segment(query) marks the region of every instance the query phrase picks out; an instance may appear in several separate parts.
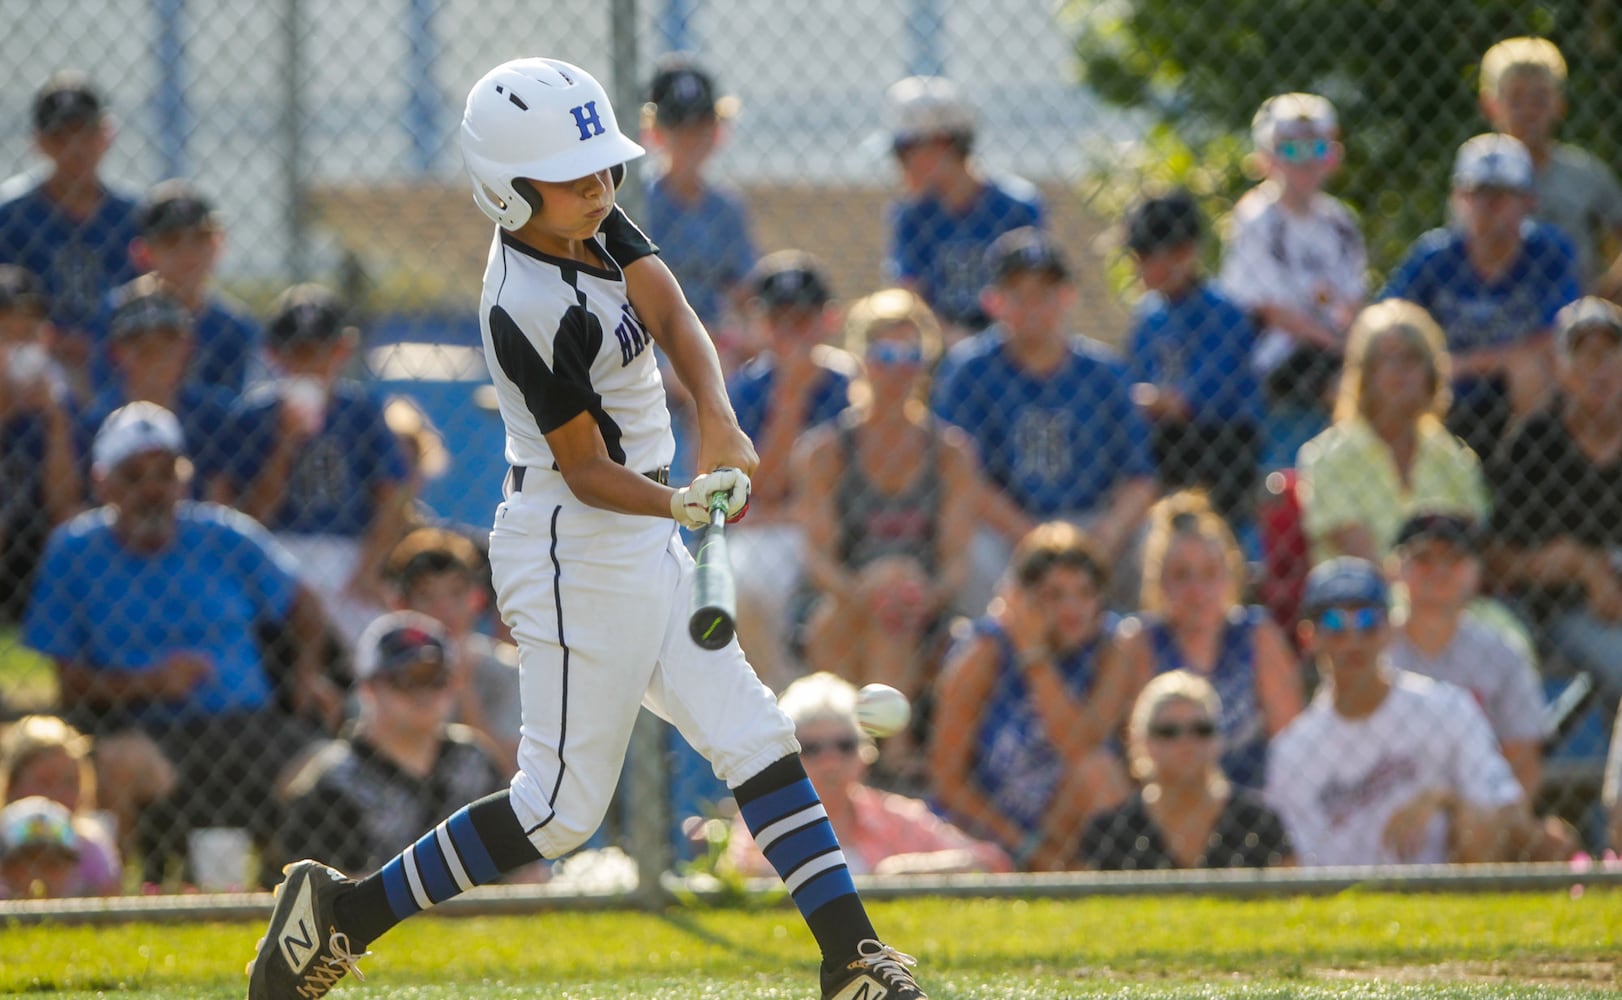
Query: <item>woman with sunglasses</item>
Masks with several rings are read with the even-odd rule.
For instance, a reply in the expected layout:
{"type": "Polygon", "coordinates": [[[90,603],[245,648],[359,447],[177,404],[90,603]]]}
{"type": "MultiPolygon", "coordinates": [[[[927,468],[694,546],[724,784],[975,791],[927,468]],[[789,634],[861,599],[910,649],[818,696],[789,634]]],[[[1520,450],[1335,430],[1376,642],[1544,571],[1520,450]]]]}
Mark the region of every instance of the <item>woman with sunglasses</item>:
{"type": "MultiPolygon", "coordinates": [[[[817,672],[790,683],[778,703],[794,721],[806,772],[818,792],[853,874],[938,874],[1012,871],[1008,855],[994,844],[974,838],[935,815],[924,801],[870,787],[864,780],[877,750],[859,727],[856,714],[857,688],[848,681],[826,672],[817,672]]],[[[726,857],[734,869],[747,876],[770,877],[775,872],[756,845],[741,817],[734,819],[726,857]]]]}
{"type": "Polygon", "coordinates": [[[1134,776],[1142,783],[1140,790],[1118,808],[1092,818],[1080,838],[1080,857],[1089,869],[1106,870],[1237,867],[1256,868],[1294,864],[1293,852],[1280,819],[1255,791],[1230,784],[1220,767],[1221,738],[1217,721],[1222,711],[1221,699],[1208,679],[1189,671],[1175,670],[1155,677],[1137,697],[1129,723],[1129,752],[1134,776]]]}
{"type": "Polygon", "coordinates": [[[1512,846],[1530,840],[1534,821],[1524,793],[1499,748],[1484,713],[1465,689],[1395,668],[1386,655],[1391,636],[1388,587],[1377,566],[1366,560],[1343,556],[1314,566],[1306,581],[1299,632],[1301,645],[1314,659],[1324,682],[1312,703],[1270,744],[1266,798],[1282,817],[1303,865],[1376,865],[1510,860],[1512,846]]]}
{"type": "MultiPolygon", "coordinates": [[[[862,374],[851,386],[852,405],[836,423],[820,425],[803,435],[795,455],[808,587],[800,602],[808,614],[801,636],[809,667],[828,671],[859,685],[877,681],[897,688],[916,703],[928,693],[944,628],[967,574],[974,500],[979,490],[979,469],[965,433],[932,417],[926,405],[930,370],[940,351],[940,334],[934,315],[918,295],[896,287],[865,296],[850,306],[846,324],[846,349],[863,362],[862,374]]],[[[923,761],[913,755],[910,734],[886,742],[882,768],[904,784],[921,782],[923,761]]]]}
{"type": "Polygon", "coordinates": [[[1144,553],[1142,612],[1123,623],[1121,642],[1136,685],[1173,670],[1189,670],[1210,682],[1220,697],[1221,711],[1216,717],[1222,739],[1221,766],[1229,779],[1242,786],[1258,789],[1262,784],[1267,742],[1301,711],[1305,697],[1299,668],[1286,637],[1262,607],[1244,605],[1245,563],[1231,529],[1202,493],[1182,491],[1162,499],[1151,507],[1144,553]]]}

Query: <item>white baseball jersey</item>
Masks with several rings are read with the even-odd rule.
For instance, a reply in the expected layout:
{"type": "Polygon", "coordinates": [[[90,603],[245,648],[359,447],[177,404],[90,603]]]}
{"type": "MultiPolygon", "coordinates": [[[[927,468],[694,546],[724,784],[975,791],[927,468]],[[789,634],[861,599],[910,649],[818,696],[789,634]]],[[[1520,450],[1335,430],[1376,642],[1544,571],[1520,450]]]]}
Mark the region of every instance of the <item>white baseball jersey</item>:
{"type": "Polygon", "coordinates": [[[479,313],[486,354],[506,432],[505,458],[511,465],[543,470],[557,468],[544,436],[585,411],[594,415],[612,459],[642,473],[670,464],[674,449],[669,413],[651,339],[627,298],[622,270],[600,238],[593,240],[601,258],[600,266],[545,255],[498,229],[488,258],[479,313]]]}
{"type": "MultiPolygon", "coordinates": [[[[1316,195],[1306,216],[1287,211],[1279,201],[1280,187],[1267,181],[1248,192],[1235,204],[1218,282],[1226,293],[1247,310],[1266,305],[1283,306],[1315,316],[1323,324],[1335,328],[1329,312],[1338,305],[1360,306],[1367,293],[1367,257],[1363,236],[1343,203],[1324,193],[1316,195]]],[[[1291,334],[1269,327],[1257,338],[1252,364],[1263,375],[1285,359],[1298,341],[1291,334]]]]}
{"type": "Polygon", "coordinates": [[[487,266],[481,316],[487,358],[507,431],[506,457],[526,471],[523,481],[497,508],[488,552],[500,613],[511,628],[520,653],[521,739],[510,801],[531,842],[547,858],[557,858],[586,840],[599,826],[615,788],[634,722],[642,705],[675,725],[689,743],[710,761],[718,777],[734,786],[799,750],[792,723],[755,675],[736,641],[716,652],[698,648],[687,635],[694,564],[671,519],[591,508],[571,494],[544,436],[586,411],[593,414],[612,459],[643,473],[669,463],[673,448],[668,409],[650,338],[630,303],[621,267],[655,249],[616,209],[596,240],[601,266],[550,257],[498,232],[487,266]]]}
{"type": "Polygon", "coordinates": [[[1392,814],[1426,790],[1450,790],[1477,807],[1497,807],[1518,801],[1523,794],[1482,713],[1468,692],[1451,684],[1392,669],[1392,688],[1383,703],[1368,717],[1347,720],[1336,711],[1327,687],[1269,745],[1266,798],[1283,819],[1303,865],[1374,865],[1446,862],[1448,829],[1444,817],[1434,819],[1418,857],[1399,859],[1381,840],[1392,814]]]}

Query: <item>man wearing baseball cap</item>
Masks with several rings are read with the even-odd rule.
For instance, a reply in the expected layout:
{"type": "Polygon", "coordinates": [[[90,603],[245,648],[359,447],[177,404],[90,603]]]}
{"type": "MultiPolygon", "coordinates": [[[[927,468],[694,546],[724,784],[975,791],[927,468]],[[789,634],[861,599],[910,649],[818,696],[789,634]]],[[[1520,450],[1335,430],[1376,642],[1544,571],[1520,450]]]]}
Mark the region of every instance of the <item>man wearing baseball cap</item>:
{"type": "Polygon", "coordinates": [[[743,337],[743,315],[749,294],[747,277],[758,256],[745,200],[739,190],[708,177],[709,166],[726,133],[727,123],[739,112],[738,98],[721,93],[711,73],[687,53],[671,53],[660,60],[648,85],[642,119],[644,142],[656,156],[657,174],[647,182],[642,222],[650,238],[662,246],[661,257],[671,267],[701,322],[716,342],[725,374],[731,374],[752,352],[743,337]]]}
{"type": "Polygon", "coordinates": [[[143,400],[110,413],[97,432],[90,453],[96,495],[105,505],[74,518],[52,532],[24,621],[23,642],[55,663],[65,717],[78,729],[97,738],[113,733],[143,747],[136,761],[168,761],[180,774],[173,797],[149,804],[138,833],[148,880],[161,881],[166,857],[180,853],[190,826],[243,826],[268,835],[270,783],[276,769],[306,743],[319,725],[333,725],[342,709],[342,693],[324,676],[315,640],[326,625],[315,597],[299,585],[290,557],[254,521],[228,508],[182,500],[190,472],[181,425],[172,412],[143,400]],[[301,719],[285,714],[259,642],[260,624],[283,622],[295,651],[286,695],[301,719]]]}
{"type": "Polygon", "coordinates": [[[66,70],[52,76],[35,94],[32,110],[33,142],[49,163],[49,170],[37,185],[0,206],[0,262],[22,265],[42,277],[51,306],[51,318],[58,330],[53,349],[69,375],[69,383],[82,399],[88,392],[92,351],[91,331],[106,293],[137,276],[128,248],[136,233],[136,205],[132,199],[106,185],[98,172],[115,133],[101,93],[83,74],[66,70]]]}
{"type": "Polygon", "coordinates": [[[373,871],[466,803],[505,787],[507,771],[472,729],[448,722],[458,695],[453,683],[448,640],[439,621],[414,611],[397,611],[376,618],[357,643],[354,665],[359,713],[353,724],[300,768],[288,782],[289,805],[278,835],[278,846],[291,857],[319,856],[348,871],[373,871]]]}
{"type": "Polygon", "coordinates": [[[1453,165],[1450,207],[1457,225],[1431,231],[1420,238],[1390,278],[1379,298],[1408,298],[1428,310],[1444,331],[1453,369],[1453,401],[1446,424],[1481,456],[1489,457],[1512,419],[1528,416],[1546,402],[1551,389],[1550,338],[1556,313],[1579,295],[1580,286],[1573,246],[1562,232],[1530,219],[1533,203],[1533,164],[1522,142],[1506,134],[1486,133],[1462,143],[1453,165]]]}
{"type": "Polygon", "coordinates": [[[1484,714],[1464,689],[1394,668],[1386,655],[1391,636],[1388,585],[1375,564],[1355,557],[1336,557],[1312,568],[1305,585],[1297,637],[1322,676],[1322,687],[1312,703],[1270,743],[1267,768],[1267,799],[1281,813],[1303,865],[1374,865],[1504,860],[1532,821],[1526,797],[1499,749],[1484,714]]]}
{"type": "Polygon", "coordinates": [[[989,282],[984,262],[986,250],[1000,234],[1020,227],[1045,225],[1045,210],[1040,193],[1028,181],[1012,176],[992,177],[971,157],[977,129],[974,112],[955,81],[935,76],[914,76],[898,81],[887,90],[887,113],[891,150],[902,174],[903,196],[889,206],[885,278],[917,292],[934,309],[946,329],[948,345],[985,327],[990,320],[981,307],[981,291],[989,282]]]}
{"type": "Polygon", "coordinates": [[[215,269],[224,245],[224,228],[213,201],[187,180],[169,179],[152,186],[137,209],[138,234],[130,245],[131,258],[142,274],[137,279],[112,291],[105,303],[96,331],[99,349],[93,361],[92,378],[98,391],[118,381],[107,346],[110,316],[127,298],[159,292],[174,298],[187,311],[194,342],[185,373],[187,382],[210,387],[235,397],[244,390],[251,360],[260,347],[260,327],[239,304],[225,297],[214,286],[215,269]]]}
{"type": "Polygon", "coordinates": [[[1615,473],[1622,446],[1622,307],[1597,297],[1586,297],[1561,310],[1555,322],[1555,365],[1561,392],[1554,403],[1513,429],[1488,464],[1485,477],[1492,492],[1492,517],[1488,561],[1495,579],[1505,586],[1542,628],[1558,658],[1594,676],[1604,705],[1613,710],[1622,694],[1622,482],[1615,473]]]}

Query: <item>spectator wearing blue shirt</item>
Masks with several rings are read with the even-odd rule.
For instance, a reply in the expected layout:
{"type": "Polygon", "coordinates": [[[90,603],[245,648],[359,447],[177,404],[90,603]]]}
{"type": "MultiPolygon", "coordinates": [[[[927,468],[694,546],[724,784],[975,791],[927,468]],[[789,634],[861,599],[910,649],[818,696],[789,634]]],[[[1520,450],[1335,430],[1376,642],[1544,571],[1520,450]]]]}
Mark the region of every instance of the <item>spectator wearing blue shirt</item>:
{"type": "Polygon", "coordinates": [[[224,297],[213,286],[215,269],[224,246],[224,231],[212,202],[185,180],[171,179],[154,186],[138,210],[138,235],[129,250],[142,275],[108,295],[91,335],[97,340],[91,362],[92,387],[99,393],[117,380],[108,342],[108,327],[112,312],[127,298],[159,290],[179,301],[187,311],[194,340],[185,381],[238,396],[245,389],[251,367],[257,367],[260,338],[259,326],[240,305],[224,297]]]}
{"type": "Polygon", "coordinates": [[[988,269],[995,277],[982,298],[995,324],[950,351],[935,382],[931,408],[943,419],[964,429],[975,442],[990,484],[982,495],[975,555],[964,602],[988,602],[1015,542],[1041,521],[1064,519],[1081,523],[1113,568],[1112,602],[1135,607],[1136,578],[1125,555],[1137,542],[1148,507],[1156,495],[1149,429],[1132,400],[1125,367],[1099,343],[1065,333],[1064,316],[1075,295],[1063,253],[1050,236],[1032,227],[999,236],[988,252],[988,269]]]}
{"type": "Polygon", "coordinates": [[[748,276],[756,261],[756,248],[750,231],[749,212],[740,192],[711,180],[705,172],[723,136],[726,123],[739,109],[736,97],[719,95],[712,75],[679,52],[662,59],[649,85],[642,123],[651,148],[658,154],[659,173],[647,183],[642,221],[649,237],[667,248],[660,255],[676,275],[692,307],[717,345],[725,373],[729,374],[752,354],[740,323],[749,295],[748,276]]]}
{"type": "Polygon", "coordinates": [[[1447,425],[1483,457],[1490,455],[1512,418],[1524,417],[1544,405],[1554,385],[1550,330],[1558,310],[1578,297],[1580,284],[1572,244],[1558,229],[1529,219],[1533,204],[1533,166],[1527,150],[1515,137],[1485,133],[1461,145],[1453,169],[1451,206],[1459,227],[1435,229],[1421,237],[1389,280],[1380,298],[1406,298],[1426,308],[1443,328],[1453,363],[1453,402],[1447,425]]]}
{"type": "Polygon", "coordinates": [[[91,343],[88,332],[108,291],[137,275],[128,248],[136,233],[136,202],[106,186],[98,171],[115,133],[101,94],[81,73],[66,71],[53,75],[35,95],[32,112],[33,142],[51,166],[40,184],[0,205],[0,262],[21,265],[42,278],[56,331],[52,346],[76,397],[88,396],[91,343]]]}
{"type": "Polygon", "coordinates": [[[1135,401],[1152,428],[1152,448],[1163,487],[1173,488],[1204,487],[1219,514],[1232,523],[1247,521],[1258,476],[1263,398],[1249,359],[1254,348],[1255,330],[1247,314],[1200,274],[1198,252],[1204,225],[1192,194],[1181,189],[1166,195],[1148,198],[1135,205],[1126,218],[1126,243],[1147,294],[1137,307],[1129,337],[1126,363],[1135,401]]]}
{"type": "Polygon", "coordinates": [[[267,351],[284,377],[252,388],[235,405],[230,424],[238,449],[210,493],[261,521],[296,558],[306,584],[320,596],[327,616],[347,649],[385,606],[381,572],[388,552],[404,533],[409,502],[408,470],[398,441],[387,425],[382,401],[361,383],[337,377],[357,347],[359,332],[346,324],[343,307],[333,292],[316,284],[292,285],[279,296],[266,331],[267,351]]]}
{"type": "MultiPolygon", "coordinates": [[[[737,112],[737,98],[718,94],[712,75],[683,54],[674,53],[661,60],[649,86],[643,112],[644,142],[657,156],[659,173],[646,184],[642,221],[649,238],[662,245],[661,257],[678,278],[688,301],[715,344],[724,375],[730,376],[756,349],[743,318],[749,295],[747,278],[757,259],[746,205],[740,192],[711,180],[705,172],[722,138],[726,122],[737,112]]],[[[677,448],[672,460],[672,481],[688,481],[694,474],[692,449],[697,438],[692,403],[679,378],[665,377],[677,448]]]]}
{"type": "Polygon", "coordinates": [[[788,604],[800,587],[803,535],[794,507],[795,496],[790,461],[796,441],[809,428],[832,421],[848,405],[850,384],[857,366],[850,354],[829,345],[840,319],[823,265],[807,252],[784,249],[761,258],[751,275],[751,311],[765,348],[729,379],[727,389],[741,428],[754,443],[761,458],[754,476],[749,518],[729,530],[730,551],[739,585],[738,629],[755,669],[776,690],[801,672],[789,665],[785,642],[788,604]]]}
{"type": "MultiPolygon", "coordinates": [[[[150,804],[139,826],[147,876],[158,882],[165,859],[177,850],[190,826],[243,825],[267,836],[273,818],[264,810],[278,768],[302,747],[315,730],[278,709],[278,693],[257,642],[259,626],[276,621],[302,639],[320,634],[324,624],[316,599],[297,583],[290,558],[252,520],[220,507],[183,502],[187,464],[179,421],[157,404],[138,401],[112,413],[93,441],[92,472],[103,506],[77,516],[52,532],[25,618],[23,641],[55,663],[66,717],[77,729],[106,740],[103,751],[179,772],[173,796],[150,804]]],[[[322,675],[311,644],[300,645],[286,694],[297,711],[332,725],[342,707],[342,693],[322,675]]]]}
{"type": "Polygon", "coordinates": [[[35,274],[15,265],[0,265],[0,614],[0,622],[14,622],[20,616],[50,529],[79,511],[84,497],[74,430],[75,410],[62,378],[49,357],[47,345],[50,329],[43,285],[35,274]]]}
{"type": "Polygon", "coordinates": [[[192,498],[205,499],[204,486],[220,474],[239,442],[229,434],[228,419],[235,398],[223,389],[184,379],[196,342],[192,316],[178,299],[156,289],[126,296],[108,322],[108,349],[116,377],[91,399],[80,425],[82,453],[88,455],[94,435],[110,413],[135,400],[155,403],[174,413],[180,423],[193,470],[192,498]]]}
{"type": "Polygon", "coordinates": [[[974,112],[955,83],[942,77],[906,77],[889,88],[887,96],[892,149],[902,175],[905,194],[889,207],[885,279],[919,293],[941,319],[948,347],[990,323],[980,295],[990,278],[985,262],[987,249],[999,235],[1018,228],[1044,225],[1046,213],[1038,190],[1026,180],[1011,176],[993,177],[985,175],[971,157],[976,128],[974,112]]]}

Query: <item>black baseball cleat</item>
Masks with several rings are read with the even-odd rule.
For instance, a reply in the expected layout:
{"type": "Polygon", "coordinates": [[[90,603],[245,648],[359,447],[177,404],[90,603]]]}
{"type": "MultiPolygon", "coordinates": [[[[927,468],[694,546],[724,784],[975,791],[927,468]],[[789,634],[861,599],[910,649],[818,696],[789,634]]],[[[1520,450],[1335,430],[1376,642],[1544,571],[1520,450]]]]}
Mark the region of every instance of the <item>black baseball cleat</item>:
{"type": "Polygon", "coordinates": [[[824,968],[821,976],[823,1000],[929,1000],[908,969],[918,963],[916,959],[876,940],[867,939],[859,942],[857,955],[842,965],[824,968]]]}
{"type": "Polygon", "coordinates": [[[248,965],[248,1000],[313,1000],[326,995],[347,972],[354,972],[358,980],[365,980],[355,963],[369,952],[354,953],[348,935],[337,928],[334,909],[336,898],[357,882],[328,866],[308,859],[289,864],[282,870],[286,878],[275,890],[276,899],[266,934],[258,943],[256,956],[248,965]]]}

